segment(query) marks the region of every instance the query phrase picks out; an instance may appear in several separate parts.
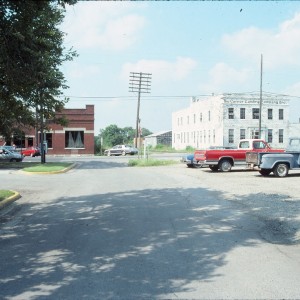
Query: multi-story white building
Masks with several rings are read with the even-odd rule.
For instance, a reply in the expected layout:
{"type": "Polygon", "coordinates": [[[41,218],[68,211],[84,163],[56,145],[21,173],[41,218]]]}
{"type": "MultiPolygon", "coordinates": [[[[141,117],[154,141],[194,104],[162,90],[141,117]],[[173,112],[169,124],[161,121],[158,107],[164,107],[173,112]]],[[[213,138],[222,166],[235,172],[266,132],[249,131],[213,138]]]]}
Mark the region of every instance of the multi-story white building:
{"type": "Polygon", "coordinates": [[[259,127],[261,130],[261,138],[266,140],[272,147],[281,148],[285,147],[288,139],[289,119],[289,100],[287,97],[267,94],[262,94],[262,101],[260,101],[260,93],[250,93],[248,94],[225,94],[213,96],[205,98],[201,97],[193,97],[188,108],[172,113],[172,147],[176,149],[184,149],[188,146],[196,148],[206,148],[210,146],[237,146],[239,139],[250,138],[259,138],[259,127]],[[261,105],[261,123],[259,122],[260,112],[261,105]]]}

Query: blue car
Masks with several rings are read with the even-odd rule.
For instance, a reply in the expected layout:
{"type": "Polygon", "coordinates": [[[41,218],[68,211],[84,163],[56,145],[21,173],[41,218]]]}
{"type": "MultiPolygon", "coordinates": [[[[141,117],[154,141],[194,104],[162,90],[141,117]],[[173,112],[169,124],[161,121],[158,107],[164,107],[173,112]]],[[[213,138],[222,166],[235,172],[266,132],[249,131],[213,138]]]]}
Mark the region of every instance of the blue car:
{"type": "Polygon", "coordinates": [[[194,168],[201,167],[201,165],[199,165],[198,166],[197,161],[194,160],[194,154],[188,154],[186,155],[181,158],[181,162],[186,164],[188,168],[194,168]]]}

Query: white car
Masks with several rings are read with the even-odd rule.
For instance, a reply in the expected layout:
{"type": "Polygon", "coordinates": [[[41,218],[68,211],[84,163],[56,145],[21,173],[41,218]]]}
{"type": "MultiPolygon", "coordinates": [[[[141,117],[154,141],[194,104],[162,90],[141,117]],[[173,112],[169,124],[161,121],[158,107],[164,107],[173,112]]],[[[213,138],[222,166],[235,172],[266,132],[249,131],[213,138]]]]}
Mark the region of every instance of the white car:
{"type": "Polygon", "coordinates": [[[115,155],[123,155],[123,156],[127,155],[131,155],[138,154],[138,149],[130,145],[116,145],[111,148],[104,151],[104,154],[108,156],[115,155]]]}

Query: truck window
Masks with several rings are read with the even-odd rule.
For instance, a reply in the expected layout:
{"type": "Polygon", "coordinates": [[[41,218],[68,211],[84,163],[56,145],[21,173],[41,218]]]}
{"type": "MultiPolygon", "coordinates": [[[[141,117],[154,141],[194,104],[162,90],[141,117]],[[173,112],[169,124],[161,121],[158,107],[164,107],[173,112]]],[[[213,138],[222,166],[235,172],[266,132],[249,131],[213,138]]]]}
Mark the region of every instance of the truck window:
{"type": "Polygon", "coordinates": [[[262,149],[266,148],[266,147],[265,143],[264,143],[260,141],[258,142],[253,142],[253,148],[256,149],[262,149]]]}
{"type": "Polygon", "coordinates": [[[244,142],[240,142],[240,144],[239,148],[246,149],[250,148],[249,147],[249,141],[242,141],[244,142]]]}

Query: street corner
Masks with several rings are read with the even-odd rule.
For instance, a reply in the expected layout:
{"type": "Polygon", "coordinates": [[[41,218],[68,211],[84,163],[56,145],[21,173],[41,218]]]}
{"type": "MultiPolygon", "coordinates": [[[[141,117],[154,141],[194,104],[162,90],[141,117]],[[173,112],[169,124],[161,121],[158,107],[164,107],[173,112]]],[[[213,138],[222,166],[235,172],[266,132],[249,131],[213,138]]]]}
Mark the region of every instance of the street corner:
{"type": "Polygon", "coordinates": [[[0,202],[0,210],[9,205],[20,198],[21,198],[21,195],[17,192],[16,191],[12,191],[14,194],[11,196],[1,201],[0,202]]]}

